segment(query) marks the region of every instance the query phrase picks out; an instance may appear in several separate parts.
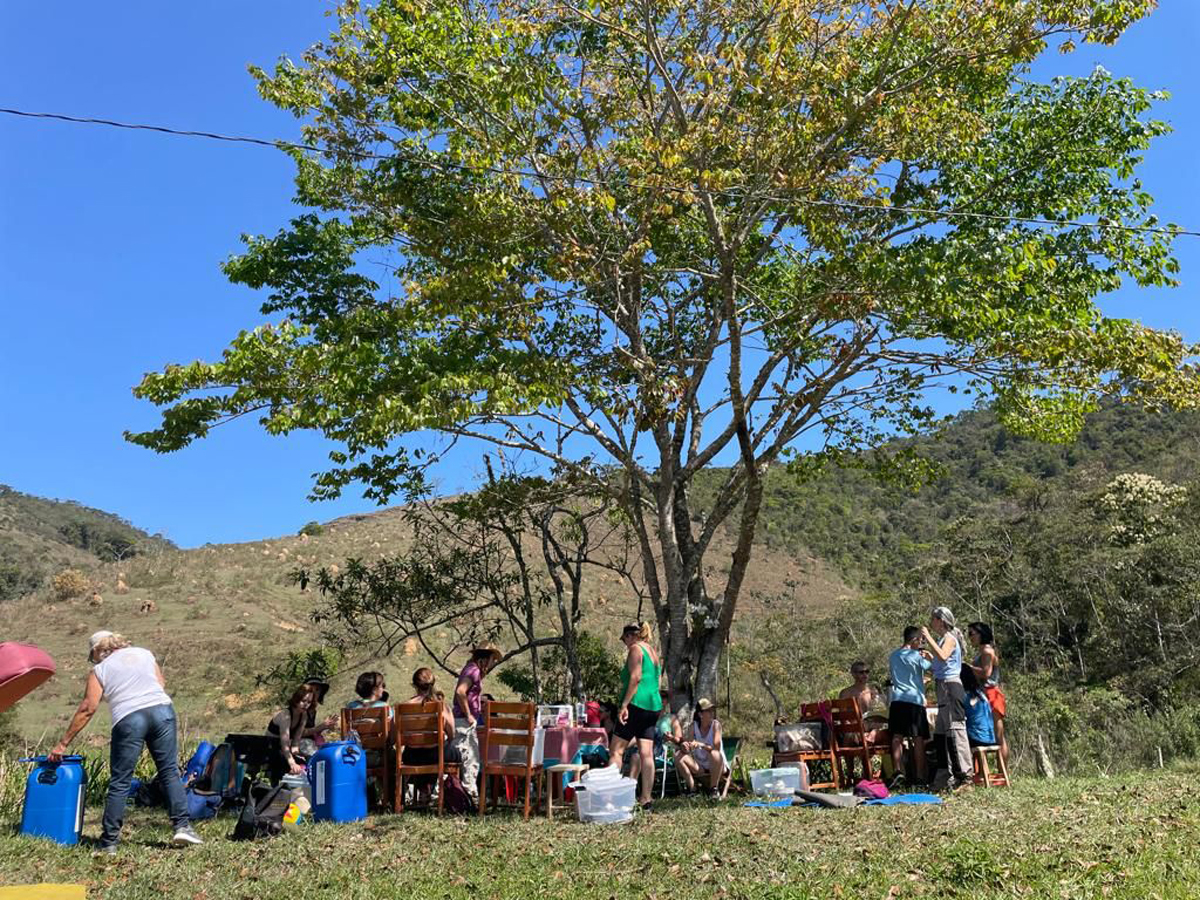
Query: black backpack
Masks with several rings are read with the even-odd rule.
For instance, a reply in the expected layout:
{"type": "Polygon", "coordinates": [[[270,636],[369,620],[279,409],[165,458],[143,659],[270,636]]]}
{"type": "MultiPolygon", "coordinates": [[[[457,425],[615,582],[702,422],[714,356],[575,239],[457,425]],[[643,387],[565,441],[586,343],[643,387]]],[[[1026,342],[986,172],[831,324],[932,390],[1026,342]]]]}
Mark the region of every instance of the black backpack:
{"type": "Polygon", "coordinates": [[[283,832],[283,819],[292,800],[292,789],[281,784],[276,786],[258,785],[253,786],[249,797],[230,836],[231,840],[249,840],[272,837],[283,832]]]}

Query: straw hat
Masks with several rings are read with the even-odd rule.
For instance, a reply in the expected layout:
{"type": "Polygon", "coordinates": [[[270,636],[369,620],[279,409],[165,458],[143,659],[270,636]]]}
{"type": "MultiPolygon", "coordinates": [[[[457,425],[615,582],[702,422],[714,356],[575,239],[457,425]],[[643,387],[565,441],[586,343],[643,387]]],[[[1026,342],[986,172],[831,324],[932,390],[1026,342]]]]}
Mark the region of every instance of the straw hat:
{"type": "Polygon", "coordinates": [[[492,658],[492,667],[499,663],[503,656],[502,652],[494,645],[487,643],[475,647],[472,651],[472,660],[480,656],[487,655],[492,658]]]}

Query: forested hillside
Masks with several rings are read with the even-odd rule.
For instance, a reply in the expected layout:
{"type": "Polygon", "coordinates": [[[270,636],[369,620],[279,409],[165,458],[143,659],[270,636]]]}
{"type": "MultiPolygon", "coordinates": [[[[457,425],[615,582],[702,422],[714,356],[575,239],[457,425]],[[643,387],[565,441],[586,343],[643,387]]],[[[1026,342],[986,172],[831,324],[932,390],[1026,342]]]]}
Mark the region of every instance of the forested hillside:
{"type": "Polygon", "coordinates": [[[151,536],[115,515],[70,501],[51,500],[24,494],[0,483],[0,603],[27,593],[42,585],[51,575],[71,566],[87,568],[101,562],[111,562],[174,546],[160,535],[151,536]]]}
{"type": "MultiPolygon", "coordinates": [[[[1113,404],[1092,415],[1078,443],[1054,447],[1010,436],[987,410],[965,413],[911,447],[935,463],[936,477],[919,486],[880,482],[861,469],[832,467],[809,481],[781,469],[771,473],[756,556],[728,649],[720,698],[726,719],[747,735],[766,731],[774,714],[843,686],[849,662],[860,657],[873,663],[877,682],[904,623],[923,622],[931,605],[946,602],[964,622],[976,618],[995,623],[1011,698],[1014,753],[1018,765],[1030,765],[1033,742],[1042,735],[1054,760],[1068,768],[1137,764],[1200,751],[1200,652],[1200,517],[1200,416],[1162,415],[1113,404]]],[[[42,643],[64,662],[61,677],[19,706],[19,727],[34,735],[64,722],[86,672],[77,647],[91,629],[113,626],[154,647],[164,662],[188,721],[207,734],[261,722],[277,691],[258,677],[307,665],[327,649],[327,624],[311,621],[323,598],[293,582],[293,571],[383,562],[412,552],[412,532],[403,510],[395,509],[305,528],[303,534],[244,544],[176,551],[109,515],[6,491],[0,495],[1,539],[17,569],[44,578],[65,566],[83,567],[99,597],[57,598],[48,584],[8,606],[9,635],[42,643]]],[[[615,654],[620,625],[637,615],[636,600],[616,575],[594,570],[585,577],[582,624],[589,654],[615,654]]],[[[348,696],[355,672],[370,663],[402,685],[415,665],[434,663],[417,641],[408,640],[382,659],[354,647],[335,655],[335,689],[348,696]]],[[[435,649],[450,640],[442,625],[424,635],[435,649]]],[[[515,686],[528,659],[523,657],[505,664],[515,686]]],[[[732,542],[719,534],[715,560],[727,559],[732,542]]]]}

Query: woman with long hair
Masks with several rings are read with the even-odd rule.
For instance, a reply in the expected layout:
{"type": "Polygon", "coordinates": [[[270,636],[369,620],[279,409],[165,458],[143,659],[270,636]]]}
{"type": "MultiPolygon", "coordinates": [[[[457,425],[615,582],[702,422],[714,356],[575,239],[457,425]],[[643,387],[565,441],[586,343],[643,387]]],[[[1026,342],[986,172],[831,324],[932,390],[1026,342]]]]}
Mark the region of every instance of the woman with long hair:
{"type": "Polygon", "coordinates": [[[640,762],[640,802],[643,810],[650,810],[655,775],[654,758],[654,740],[662,702],[659,691],[661,664],[658,654],[651,644],[652,634],[649,623],[625,625],[621,638],[628,650],[626,661],[622,671],[622,698],[618,709],[617,724],[610,749],[611,759],[620,766],[626,747],[635,740],[640,762]]]}
{"type": "Polygon", "coordinates": [[[953,615],[947,607],[939,606],[932,611],[929,625],[921,631],[928,644],[932,659],[938,709],[934,732],[937,745],[939,767],[934,779],[934,787],[956,789],[971,784],[973,768],[966,726],[965,691],[961,680],[964,640],[953,615]]]}
{"type": "Polygon", "coordinates": [[[305,738],[309,711],[316,703],[316,690],[312,685],[305,683],[298,687],[289,698],[287,706],[276,713],[269,722],[267,729],[268,734],[279,737],[280,755],[286,773],[299,774],[304,772],[308,754],[304,753],[300,745],[305,738]]]}
{"type": "Polygon", "coordinates": [[[1005,734],[1004,723],[1006,715],[1006,698],[1000,686],[1000,658],[994,644],[994,634],[991,625],[981,622],[970,622],[967,629],[967,638],[977,650],[971,667],[991,707],[996,737],[1002,759],[1007,763],[1008,757],[1008,744],[1005,734]]]}

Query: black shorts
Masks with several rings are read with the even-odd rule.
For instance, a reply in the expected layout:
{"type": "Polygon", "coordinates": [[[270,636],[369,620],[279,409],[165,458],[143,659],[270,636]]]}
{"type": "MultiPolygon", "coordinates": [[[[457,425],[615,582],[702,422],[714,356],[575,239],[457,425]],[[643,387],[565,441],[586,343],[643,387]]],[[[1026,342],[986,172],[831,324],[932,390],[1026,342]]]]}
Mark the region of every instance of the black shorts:
{"type": "Polygon", "coordinates": [[[914,737],[928,740],[930,736],[930,730],[925,706],[902,701],[894,701],[889,705],[888,728],[892,737],[914,737]]]}
{"type": "Polygon", "coordinates": [[[628,708],[628,717],[626,723],[617,725],[614,731],[614,735],[628,742],[637,739],[654,740],[659,713],[658,711],[647,710],[631,704],[628,708]]]}

